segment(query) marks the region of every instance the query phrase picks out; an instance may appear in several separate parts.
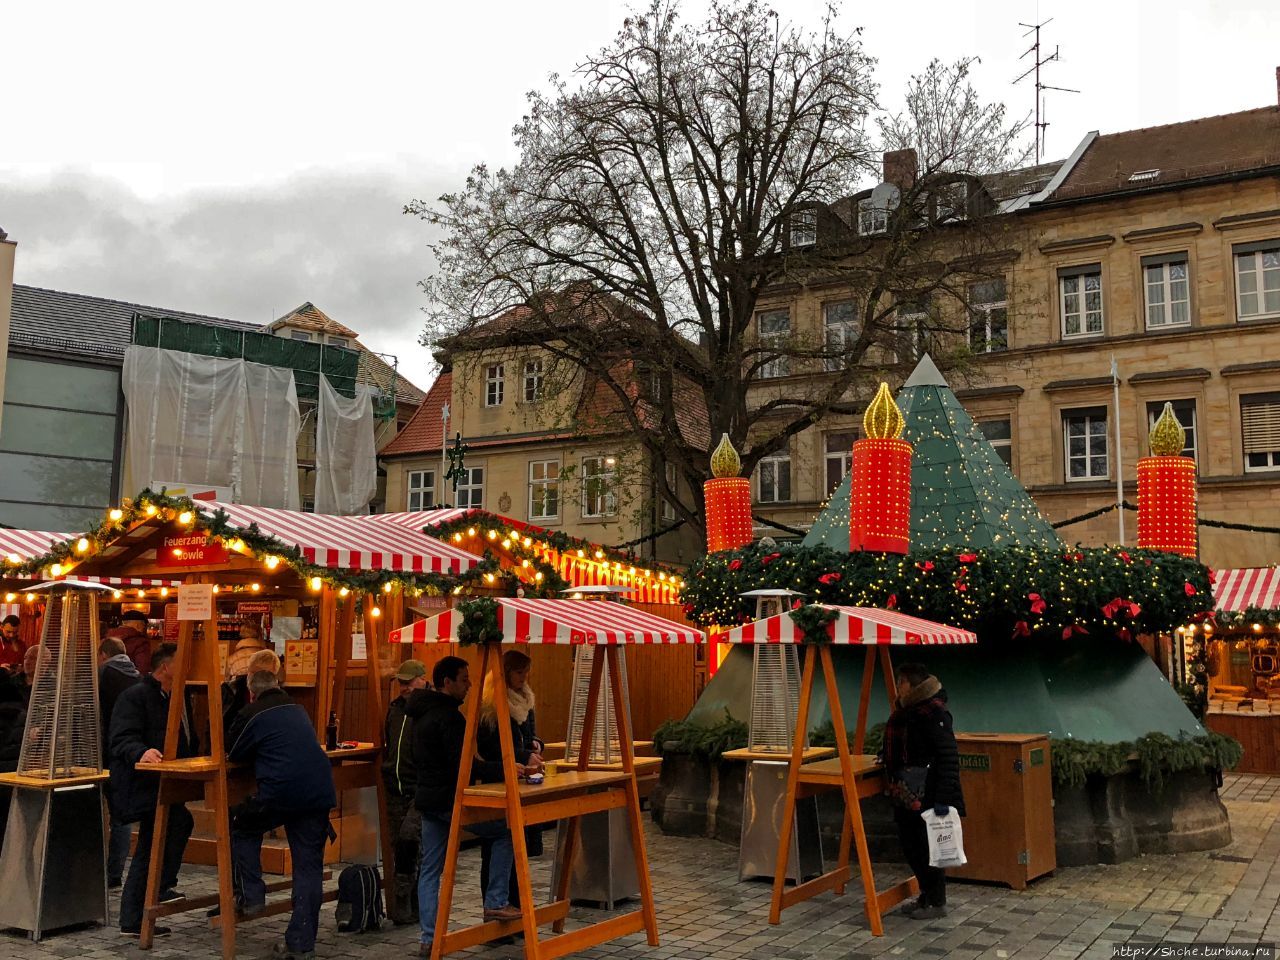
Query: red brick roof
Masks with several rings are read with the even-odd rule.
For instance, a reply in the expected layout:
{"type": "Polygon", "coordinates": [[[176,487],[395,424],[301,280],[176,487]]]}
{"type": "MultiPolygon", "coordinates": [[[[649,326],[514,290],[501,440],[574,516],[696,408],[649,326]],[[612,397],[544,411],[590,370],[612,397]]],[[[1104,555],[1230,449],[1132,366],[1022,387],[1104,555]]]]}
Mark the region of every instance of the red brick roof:
{"type": "Polygon", "coordinates": [[[1280,107],[1270,106],[1251,110],[1183,122],[1104,135],[1096,138],[1048,201],[1077,200],[1137,190],[1162,189],[1200,179],[1244,173],[1280,165],[1280,107]],[[1149,174],[1136,180],[1130,178],[1145,171],[1149,174]]]}
{"type": "Polygon", "coordinates": [[[440,452],[443,438],[442,407],[451,400],[452,371],[445,371],[438,376],[435,382],[427,392],[425,398],[405,427],[383,447],[380,453],[384,455],[411,454],[440,452]]]}

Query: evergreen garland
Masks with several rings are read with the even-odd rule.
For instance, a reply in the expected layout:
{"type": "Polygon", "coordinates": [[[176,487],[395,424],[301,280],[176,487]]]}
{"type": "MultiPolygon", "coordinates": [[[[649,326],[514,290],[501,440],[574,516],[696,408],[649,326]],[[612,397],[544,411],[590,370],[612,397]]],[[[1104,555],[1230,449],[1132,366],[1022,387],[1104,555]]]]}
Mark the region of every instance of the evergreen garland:
{"type": "Polygon", "coordinates": [[[748,741],[748,724],[734,718],[726,706],[723,719],[708,727],[683,720],[667,720],[653,734],[654,750],[660,757],[669,754],[681,754],[702,757],[713,762],[718,761],[724,752],[745,747],[748,741]]]}
{"type": "Polygon", "coordinates": [[[463,646],[468,646],[501,639],[502,631],[499,621],[499,603],[491,597],[479,597],[460,602],[455,609],[460,618],[457,631],[458,643],[463,646]]]}
{"type": "Polygon", "coordinates": [[[827,628],[840,617],[837,611],[814,605],[804,605],[790,611],[790,618],[802,632],[806,643],[811,644],[827,644],[833,640],[827,628]]]}
{"type": "Polygon", "coordinates": [[[1115,548],[1038,548],[1015,546],[983,550],[948,548],[934,552],[916,551],[903,556],[866,552],[838,552],[822,546],[782,548],[754,545],[701,557],[691,568],[682,596],[687,614],[700,625],[733,626],[753,619],[753,602],[740,593],[760,588],[789,588],[804,594],[808,602],[884,608],[975,631],[981,639],[1066,639],[1085,634],[1133,639],[1139,633],[1169,632],[1178,625],[1208,619],[1214,603],[1207,569],[1197,561],[1166,552],[1115,548]]]}

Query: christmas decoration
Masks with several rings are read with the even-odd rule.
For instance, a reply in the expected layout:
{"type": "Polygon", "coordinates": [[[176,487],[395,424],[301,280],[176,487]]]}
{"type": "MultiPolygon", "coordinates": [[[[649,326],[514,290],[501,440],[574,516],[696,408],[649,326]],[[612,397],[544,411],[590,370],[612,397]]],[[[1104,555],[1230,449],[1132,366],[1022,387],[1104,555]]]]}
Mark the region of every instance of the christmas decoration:
{"type": "Polygon", "coordinates": [[[742,546],[752,541],[752,530],[750,480],[737,475],[741,469],[741,462],[726,433],[721,439],[711,457],[712,478],[704,482],[704,498],[705,502],[708,554],[742,546]]]}
{"type": "Polygon", "coordinates": [[[886,383],[882,382],[864,416],[864,437],[853,443],[850,493],[849,549],[905,554],[909,546],[911,499],[911,445],[900,438],[905,423],[886,383]]]}
{"type": "Polygon", "coordinates": [[[1166,402],[1163,411],[1151,431],[1149,438],[1152,456],[1140,459],[1137,464],[1138,490],[1138,545],[1143,548],[1166,551],[1194,558],[1197,552],[1197,520],[1196,465],[1193,459],[1179,455],[1185,444],[1185,431],[1176,418],[1171,403],[1166,402]]]}

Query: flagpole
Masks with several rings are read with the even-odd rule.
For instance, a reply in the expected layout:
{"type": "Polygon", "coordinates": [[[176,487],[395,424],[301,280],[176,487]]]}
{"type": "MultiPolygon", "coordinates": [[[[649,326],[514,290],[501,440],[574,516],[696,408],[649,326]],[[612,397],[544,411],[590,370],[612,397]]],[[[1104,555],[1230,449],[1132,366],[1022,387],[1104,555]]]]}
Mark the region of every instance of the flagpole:
{"type": "Polygon", "coordinates": [[[444,505],[444,488],[446,469],[446,453],[449,428],[450,409],[448,401],[442,405],[442,434],[440,471],[437,489],[436,502],[437,507],[444,505]]]}
{"type": "Polygon", "coordinates": [[[1120,383],[1117,364],[1114,354],[1111,358],[1111,374],[1113,382],[1115,430],[1115,454],[1116,474],[1117,508],[1119,535],[1119,543],[1122,547],[1125,543],[1125,531],[1122,454],[1120,414],[1120,383]]]}

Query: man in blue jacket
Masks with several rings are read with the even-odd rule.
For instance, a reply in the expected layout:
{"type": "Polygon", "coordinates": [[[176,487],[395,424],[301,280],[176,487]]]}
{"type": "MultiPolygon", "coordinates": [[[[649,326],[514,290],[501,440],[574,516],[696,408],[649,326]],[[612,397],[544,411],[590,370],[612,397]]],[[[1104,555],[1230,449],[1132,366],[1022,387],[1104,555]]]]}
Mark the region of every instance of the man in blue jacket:
{"type": "MultiPolygon", "coordinates": [[[[162,762],[173,677],[174,645],[163,645],[151,655],[151,674],[119,694],[110,718],[110,786],[118,816],[123,823],[140,822],[136,846],[121,896],[119,918],[122,935],[137,937],[140,932],[158,796],[158,777],[137,767],[162,762]]],[[[172,902],[182,897],[174,887],[194,822],[184,803],[170,805],[163,854],[160,902],[172,902]]],[[[179,728],[177,758],[195,755],[190,716],[185,704],[179,728]]],[[[168,927],[155,927],[155,936],[169,934],[168,927]]]]}
{"type": "Polygon", "coordinates": [[[334,836],[328,818],[337,801],[331,764],[320,746],[308,714],[281,689],[276,674],[259,670],[248,677],[250,701],[232,726],[228,759],[234,763],[253,764],[258,792],[232,811],[232,857],[241,882],[243,901],[239,908],[247,915],[259,912],[265,904],[266,892],[261,866],[261,848],[264,831],[284,826],[292,859],[292,912],[283,947],[275,952],[292,960],[313,959],[323,888],[324,843],[334,836]]]}

